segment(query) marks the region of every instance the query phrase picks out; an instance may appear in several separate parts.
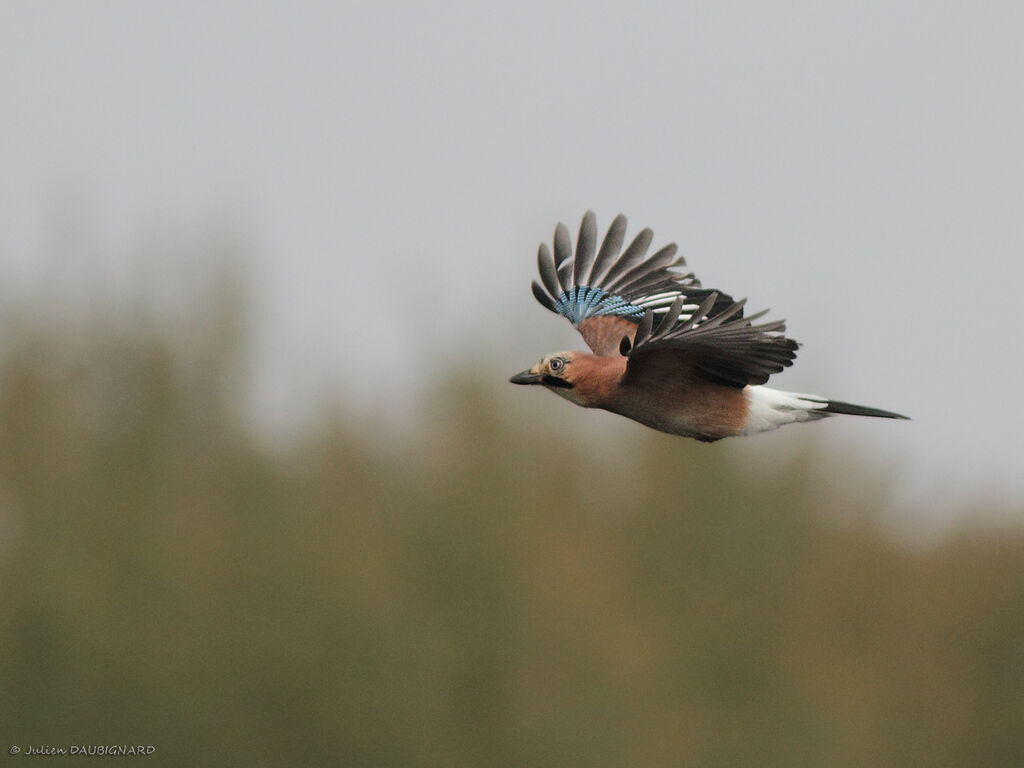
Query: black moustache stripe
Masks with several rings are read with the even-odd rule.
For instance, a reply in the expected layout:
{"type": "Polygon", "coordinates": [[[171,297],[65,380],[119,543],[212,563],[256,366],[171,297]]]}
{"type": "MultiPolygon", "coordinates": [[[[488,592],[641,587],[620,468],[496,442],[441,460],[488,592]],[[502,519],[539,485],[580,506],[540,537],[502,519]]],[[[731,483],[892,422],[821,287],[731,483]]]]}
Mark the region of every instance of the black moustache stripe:
{"type": "Polygon", "coordinates": [[[573,384],[565,380],[549,374],[545,374],[542,378],[543,385],[569,389],[573,388],[573,384]]]}

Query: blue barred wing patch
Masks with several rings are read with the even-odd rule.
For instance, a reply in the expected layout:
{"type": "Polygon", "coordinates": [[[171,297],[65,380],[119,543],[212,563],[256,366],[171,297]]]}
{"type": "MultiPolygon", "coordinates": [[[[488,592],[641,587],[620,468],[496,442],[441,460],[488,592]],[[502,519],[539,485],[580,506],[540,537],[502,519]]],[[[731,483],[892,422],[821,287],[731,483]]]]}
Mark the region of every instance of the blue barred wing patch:
{"type": "Polygon", "coordinates": [[[570,320],[574,325],[578,325],[586,319],[595,316],[613,316],[625,318],[638,323],[645,311],[643,307],[633,304],[620,296],[609,293],[603,289],[584,286],[574,286],[570,291],[563,292],[555,304],[555,311],[570,320]]]}

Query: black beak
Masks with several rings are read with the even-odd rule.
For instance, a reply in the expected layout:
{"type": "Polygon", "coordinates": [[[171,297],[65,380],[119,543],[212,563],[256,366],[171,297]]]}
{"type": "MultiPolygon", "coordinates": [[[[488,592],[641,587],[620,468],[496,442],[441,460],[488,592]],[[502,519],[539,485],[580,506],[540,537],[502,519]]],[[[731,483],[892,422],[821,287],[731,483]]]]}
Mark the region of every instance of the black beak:
{"type": "Polygon", "coordinates": [[[532,373],[528,370],[519,373],[513,376],[509,380],[511,383],[523,385],[540,384],[542,379],[539,374],[532,373]]]}

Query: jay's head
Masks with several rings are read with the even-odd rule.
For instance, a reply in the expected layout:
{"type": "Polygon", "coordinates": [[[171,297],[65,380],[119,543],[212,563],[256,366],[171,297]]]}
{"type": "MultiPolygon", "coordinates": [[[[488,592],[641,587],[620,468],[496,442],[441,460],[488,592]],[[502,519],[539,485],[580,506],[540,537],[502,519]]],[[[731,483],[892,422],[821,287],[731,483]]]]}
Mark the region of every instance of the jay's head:
{"type": "Polygon", "coordinates": [[[541,385],[567,399],[575,401],[573,390],[576,384],[574,361],[583,353],[573,352],[559,352],[544,357],[530,368],[515,375],[510,378],[510,383],[525,385],[541,385]]]}

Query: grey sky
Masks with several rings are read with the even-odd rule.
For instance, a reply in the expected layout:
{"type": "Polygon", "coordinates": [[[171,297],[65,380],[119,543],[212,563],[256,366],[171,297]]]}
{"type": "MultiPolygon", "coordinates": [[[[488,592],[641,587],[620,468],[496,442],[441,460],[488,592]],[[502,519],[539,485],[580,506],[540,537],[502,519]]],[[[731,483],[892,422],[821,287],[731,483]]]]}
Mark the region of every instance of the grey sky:
{"type": "MultiPolygon", "coordinates": [[[[630,217],[630,231],[651,225],[658,243],[675,240],[702,281],[772,310],[804,345],[798,364],[772,385],[910,413],[910,425],[838,418],[806,429],[826,430],[830,440],[866,447],[903,469],[902,494],[926,502],[969,494],[1020,505],[1024,492],[1022,372],[1017,320],[1024,247],[1024,60],[1024,7],[1019,4],[884,3],[665,3],[610,11],[590,3],[447,4],[180,2],[174,4],[5,2],[0,8],[0,91],[4,107],[0,164],[0,260],[10,280],[29,284],[52,217],[71,196],[111,252],[127,253],[138,234],[168,226],[202,229],[225,219],[250,237],[260,316],[261,400],[270,411],[294,413],[323,392],[372,403],[385,379],[389,398],[413,394],[423,365],[476,356],[515,371],[548,351],[582,346],[566,323],[540,309],[529,294],[536,246],[561,218],[574,228],[586,207],[596,210],[602,230],[620,209],[630,217]]],[[[770,451],[797,438],[783,430],[744,450],[770,451]]],[[[543,418],[577,418],[563,403],[537,407],[543,418]]],[[[510,388],[509,397],[543,396],[510,388]]]]}

